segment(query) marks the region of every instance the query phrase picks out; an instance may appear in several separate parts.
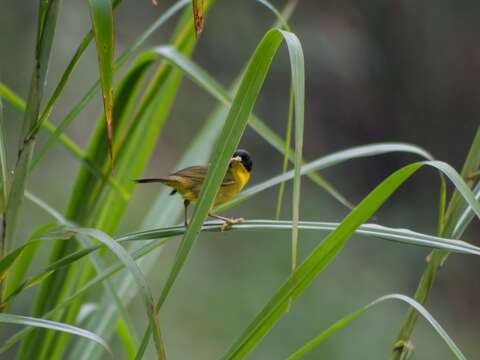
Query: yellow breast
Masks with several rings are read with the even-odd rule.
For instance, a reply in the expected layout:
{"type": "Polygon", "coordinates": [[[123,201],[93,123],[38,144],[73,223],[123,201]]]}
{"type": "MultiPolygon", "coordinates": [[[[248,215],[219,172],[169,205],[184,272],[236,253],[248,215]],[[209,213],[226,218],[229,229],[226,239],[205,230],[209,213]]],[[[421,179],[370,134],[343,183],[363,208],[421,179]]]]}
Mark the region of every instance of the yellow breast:
{"type": "Polygon", "coordinates": [[[218,193],[215,201],[215,205],[221,204],[229,200],[238,194],[248,182],[250,177],[250,174],[240,162],[233,162],[229,168],[228,171],[234,180],[231,184],[226,185],[222,185],[222,186],[218,193]]]}

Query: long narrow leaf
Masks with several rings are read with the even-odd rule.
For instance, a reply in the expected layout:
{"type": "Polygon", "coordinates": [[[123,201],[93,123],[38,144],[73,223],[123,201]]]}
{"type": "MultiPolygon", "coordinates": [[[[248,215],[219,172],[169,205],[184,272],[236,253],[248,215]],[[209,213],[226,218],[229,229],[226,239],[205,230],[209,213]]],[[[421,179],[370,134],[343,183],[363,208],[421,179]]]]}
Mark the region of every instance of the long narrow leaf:
{"type": "Polygon", "coordinates": [[[375,300],[338,321],[320,334],[293,353],[287,360],[297,360],[303,357],[307,353],[322,343],[332,335],[343,328],[373,307],[387,300],[399,300],[406,303],[411,306],[420,314],[421,314],[440,336],[447,345],[456,358],[460,360],[466,360],[466,358],[461,351],[448,334],[443,328],[423,306],[411,298],[401,294],[390,294],[381,297],[375,300]]]}
{"type": "MultiPolygon", "coordinates": [[[[357,158],[368,157],[386,154],[393,152],[411,153],[427,159],[431,159],[431,155],[420,147],[414,145],[403,143],[380,143],[376,144],[372,144],[355,147],[333,153],[319,158],[302,166],[301,169],[301,175],[306,175],[312,172],[328,168],[357,158]]],[[[250,198],[256,194],[286,181],[291,180],[294,176],[294,171],[292,170],[285,173],[281,174],[249,188],[244,191],[238,196],[231,200],[217,207],[215,210],[221,212],[250,198]]]]}
{"type": "Polygon", "coordinates": [[[114,50],[115,46],[114,42],[113,13],[112,4],[110,0],[89,0],[90,8],[90,12],[92,20],[92,27],[96,43],[97,52],[99,67],[100,81],[103,97],[104,108],[107,130],[107,137],[109,145],[110,158],[112,162],[113,169],[113,135],[112,131],[113,113],[113,84],[114,68],[113,64],[114,58],[114,50]]]}
{"type": "Polygon", "coordinates": [[[2,313],[4,314],[0,314],[0,323],[4,323],[21,325],[34,327],[43,328],[51,330],[64,332],[78,336],[83,337],[92,341],[103,347],[107,352],[111,354],[111,351],[106,342],[102,338],[95,334],[91,332],[81,328],[67,324],[52,321],[39,318],[30,317],[19,315],[2,313]]]}
{"type": "MultiPolygon", "coordinates": [[[[0,214],[2,214],[2,218],[5,211],[8,194],[8,178],[9,176],[8,171],[6,151],[5,140],[6,142],[6,135],[4,130],[3,107],[3,102],[0,96],[0,214]]],[[[3,255],[4,245],[3,242],[0,246],[0,259],[3,255]]]]}
{"type": "Polygon", "coordinates": [[[37,40],[33,72],[28,101],[24,116],[22,132],[19,141],[18,155],[11,187],[9,193],[7,206],[2,234],[4,243],[7,250],[13,246],[18,218],[23,200],[23,196],[32,153],[34,148],[40,104],[42,100],[45,81],[55,30],[56,22],[61,0],[53,0],[45,4],[40,5],[38,28],[42,30],[37,35],[37,40]]]}

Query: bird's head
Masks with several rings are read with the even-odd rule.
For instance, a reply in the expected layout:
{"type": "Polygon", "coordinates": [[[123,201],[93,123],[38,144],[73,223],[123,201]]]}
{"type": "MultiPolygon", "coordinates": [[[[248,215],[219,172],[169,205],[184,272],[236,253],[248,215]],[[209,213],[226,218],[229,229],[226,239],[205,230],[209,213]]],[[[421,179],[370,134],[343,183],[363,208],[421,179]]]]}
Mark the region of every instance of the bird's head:
{"type": "Polygon", "coordinates": [[[248,172],[251,172],[253,164],[251,157],[248,151],[240,149],[233,154],[231,161],[234,161],[241,162],[245,168],[248,172]]]}

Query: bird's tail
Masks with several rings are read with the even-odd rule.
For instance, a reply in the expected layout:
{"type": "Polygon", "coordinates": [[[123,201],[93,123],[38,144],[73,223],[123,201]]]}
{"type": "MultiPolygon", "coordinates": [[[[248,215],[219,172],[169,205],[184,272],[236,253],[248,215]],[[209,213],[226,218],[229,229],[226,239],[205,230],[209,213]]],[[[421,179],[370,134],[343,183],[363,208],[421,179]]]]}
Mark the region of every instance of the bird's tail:
{"type": "Polygon", "coordinates": [[[173,188],[172,192],[169,194],[171,195],[175,194],[177,191],[175,186],[177,182],[167,177],[163,177],[159,178],[143,178],[132,180],[135,182],[140,184],[151,183],[161,183],[165,185],[169,186],[173,188]]]}
{"type": "Polygon", "coordinates": [[[141,178],[139,179],[132,180],[135,182],[138,183],[162,183],[168,185],[171,183],[171,180],[167,178],[141,178]]]}

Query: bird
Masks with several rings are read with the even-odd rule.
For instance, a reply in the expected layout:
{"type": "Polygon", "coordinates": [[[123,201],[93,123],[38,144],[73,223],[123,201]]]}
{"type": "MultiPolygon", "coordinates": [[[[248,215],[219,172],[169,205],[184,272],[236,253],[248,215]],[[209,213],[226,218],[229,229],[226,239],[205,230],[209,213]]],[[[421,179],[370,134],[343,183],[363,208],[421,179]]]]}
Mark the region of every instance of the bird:
{"type": "MultiPolygon", "coordinates": [[[[172,188],[170,195],[178,194],[183,198],[184,206],[184,225],[188,228],[188,206],[197,201],[205,178],[208,171],[208,165],[202,165],[198,166],[191,166],[175,172],[164,177],[150,178],[142,178],[134,180],[138,184],[155,183],[161,183],[172,188]]],[[[224,203],[237,195],[249,181],[253,164],[251,156],[248,151],[239,148],[233,155],[229,162],[228,169],[215,199],[214,206],[224,203]]],[[[230,218],[222,216],[209,212],[209,216],[223,221],[220,231],[224,231],[228,226],[242,222],[244,218],[230,218]]]]}

